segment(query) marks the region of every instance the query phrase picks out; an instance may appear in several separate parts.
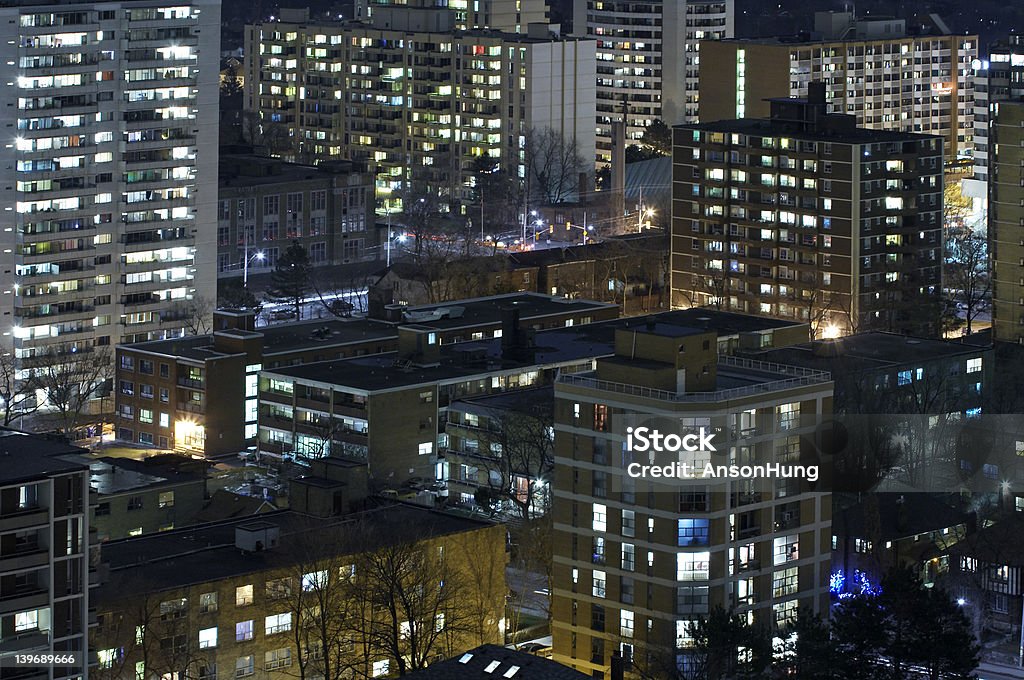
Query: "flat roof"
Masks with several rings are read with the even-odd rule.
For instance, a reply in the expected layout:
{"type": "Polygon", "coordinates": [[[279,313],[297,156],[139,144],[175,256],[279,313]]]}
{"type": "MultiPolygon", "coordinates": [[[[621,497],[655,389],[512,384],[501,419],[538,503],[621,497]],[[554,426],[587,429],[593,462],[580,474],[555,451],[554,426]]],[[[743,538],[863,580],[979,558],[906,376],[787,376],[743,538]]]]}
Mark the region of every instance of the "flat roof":
{"type": "Polygon", "coordinates": [[[335,161],[333,165],[317,166],[286,162],[279,159],[265,157],[254,154],[220,154],[219,159],[219,187],[224,188],[239,188],[319,180],[329,182],[336,178],[360,173],[351,161],[335,161]],[[238,170],[240,164],[254,167],[261,166],[276,169],[276,172],[264,174],[247,174],[238,170]]]}
{"type": "MultiPolygon", "coordinates": [[[[785,119],[767,119],[744,118],[733,120],[722,120],[705,123],[676,125],[674,129],[698,130],[711,132],[734,133],[776,136],[781,135],[797,139],[841,143],[874,143],[904,141],[916,141],[924,139],[945,139],[939,135],[861,128],[857,127],[823,131],[796,129],[792,122],[785,119]]],[[[803,100],[786,98],[795,103],[803,100]]]]}
{"type": "Polygon", "coordinates": [[[286,568],[293,560],[305,559],[314,547],[342,556],[357,553],[365,549],[370,540],[370,548],[386,544],[396,536],[410,536],[409,527],[415,527],[415,539],[432,538],[492,526],[490,523],[444,513],[409,504],[394,502],[370,510],[339,518],[323,518],[307,516],[291,510],[282,510],[151,534],[106,542],[102,548],[102,561],[110,567],[110,575],[99,588],[98,597],[104,601],[115,601],[140,592],[152,591],[155,587],[163,591],[274,569],[286,568]],[[279,547],[259,552],[247,553],[235,547],[235,530],[252,526],[256,521],[280,528],[279,547]],[[373,531],[356,531],[361,527],[369,527],[373,531]]]}
{"type": "Polygon", "coordinates": [[[433,663],[424,669],[410,673],[406,676],[411,680],[496,680],[504,678],[515,680],[587,680],[590,676],[555,661],[527,652],[491,644],[487,644],[457,655],[450,659],[433,663]]]}
{"type": "Polygon", "coordinates": [[[454,301],[447,303],[410,306],[404,310],[404,325],[415,324],[439,330],[452,330],[460,328],[500,324],[504,309],[513,307],[518,310],[521,322],[532,319],[582,312],[613,309],[618,308],[617,304],[581,299],[572,299],[529,292],[517,292],[506,294],[454,301]]]}
{"type": "Polygon", "coordinates": [[[553,403],[553,386],[549,384],[543,386],[497,393],[478,397],[457,399],[449,406],[449,410],[467,413],[485,414],[497,411],[505,411],[528,414],[541,410],[549,410],[553,403]]]}
{"type": "Polygon", "coordinates": [[[81,471],[88,469],[88,463],[84,456],[88,454],[87,450],[56,439],[0,427],[0,485],[11,485],[21,482],[81,471]]]}
{"type": "MultiPolygon", "coordinates": [[[[328,347],[398,339],[398,325],[412,325],[443,331],[499,325],[505,307],[514,307],[519,310],[520,322],[588,311],[616,309],[616,304],[577,299],[573,300],[534,293],[521,292],[404,308],[404,321],[396,322],[365,318],[327,318],[260,327],[255,331],[228,329],[219,332],[241,337],[263,336],[263,353],[265,358],[278,354],[328,347]]],[[[172,339],[147,341],[123,345],[126,349],[200,361],[231,355],[213,348],[213,333],[172,339]]]]}
{"type": "Polygon", "coordinates": [[[625,317],[587,324],[539,331],[534,336],[533,358],[512,360],[502,359],[502,338],[491,339],[442,345],[440,365],[404,368],[396,364],[397,352],[268,369],[264,373],[372,392],[454,380],[504,371],[572,363],[614,355],[615,330],[635,328],[639,331],[648,332],[648,321],[653,318],[655,332],[671,337],[713,332],[723,336],[804,325],[790,321],[756,317],[714,310],[692,309],[666,312],[644,317],[625,317]]]}
{"type": "Polygon", "coordinates": [[[195,469],[200,465],[206,466],[188,457],[173,454],[163,454],[139,460],[130,458],[103,457],[90,462],[91,486],[101,495],[111,495],[149,488],[154,488],[204,480],[206,475],[195,469]]]}
{"type": "Polygon", "coordinates": [[[880,370],[917,362],[923,362],[958,357],[964,358],[980,356],[991,349],[955,341],[910,337],[888,332],[866,332],[832,340],[821,340],[751,353],[760,360],[836,372],[847,372],[880,370]]]}

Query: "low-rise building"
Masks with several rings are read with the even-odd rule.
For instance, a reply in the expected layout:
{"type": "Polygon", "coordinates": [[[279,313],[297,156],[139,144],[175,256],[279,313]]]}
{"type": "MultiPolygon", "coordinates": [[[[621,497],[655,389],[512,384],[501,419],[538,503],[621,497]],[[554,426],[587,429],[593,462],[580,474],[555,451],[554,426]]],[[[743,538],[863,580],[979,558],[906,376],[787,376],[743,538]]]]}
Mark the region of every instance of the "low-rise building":
{"type": "Polygon", "coordinates": [[[762,361],[830,372],[835,382],[834,412],[851,436],[845,454],[836,453],[841,490],[863,492],[880,483],[891,490],[944,491],[952,493],[966,488],[991,491],[1019,465],[1012,446],[997,445],[995,437],[1009,437],[1002,429],[1009,422],[988,414],[995,365],[993,349],[960,342],[909,337],[890,333],[868,332],[832,340],[823,340],[745,354],[762,361]],[[899,437],[900,445],[891,444],[892,437],[899,437]]]}
{"type": "Polygon", "coordinates": [[[523,329],[515,307],[509,307],[497,341],[460,343],[441,347],[436,329],[423,325],[399,326],[398,352],[261,371],[259,387],[260,449],[306,458],[339,457],[367,462],[371,483],[377,490],[396,489],[411,480],[447,481],[452,469],[441,454],[446,447],[445,426],[449,406],[458,399],[512,391],[551,383],[558,370],[577,370],[589,366],[595,355],[607,352],[607,345],[567,340],[564,345],[542,346],[535,343],[533,331],[523,329]]]}
{"type": "Polygon", "coordinates": [[[76,654],[76,663],[50,668],[28,668],[25,677],[55,679],[84,677],[88,664],[90,609],[90,541],[88,464],[84,457],[85,450],[46,438],[5,429],[0,431],[0,605],[0,663],[4,676],[16,676],[13,654],[46,655],[72,653],[76,654]]]}
{"type": "Polygon", "coordinates": [[[213,454],[240,452],[257,441],[257,376],[259,371],[315,362],[392,352],[398,348],[398,324],[411,323],[433,330],[439,343],[447,344],[500,336],[502,306],[516,306],[522,328],[537,329],[565,327],[618,317],[617,305],[526,293],[454,301],[445,304],[407,307],[397,305],[377,310],[384,318],[336,318],[256,328],[251,312],[217,311],[213,333],[116,347],[115,406],[115,434],[119,440],[167,449],[213,454]]]}
{"type": "Polygon", "coordinates": [[[535,656],[531,653],[494,645],[484,645],[447,660],[434,663],[428,668],[414,673],[408,676],[411,680],[490,680],[495,677],[506,677],[518,680],[586,680],[593,677],[579,672],[556,662],[535,656]]]}
{"type": "Polygon", "coordinates": [[[481,644],[503,642],[506,552],[504,527],[397,503],[332,520],[284,511],[105,543],[102,555],[107,577],[98,592],[99,610],[94,644],[98,663],[90,677],[152,679],[175,673],[194,678],[290,678],[300,669],[309,677],[348,668],[359,677],[385,677],[425,667],[429,662],[481,644]]]}
{"type": "Polygon", "coordinates": [[[179,455],[159,455],[142,459],[105,457],[90,462],[91,487],[96,494],[95,505],[91,508],[92,522],[100,542],[169,530],[194,523],[206,503],[206,462],[179,455]]]}
{"type": "Polygon", "coordinates": [[[218,277],[235,277],[273,270],[279,257],[295,242],[306,248],[312,266],[331,265],[383,258],[378,243],[371,176],[360,166],[349,162],[335,161],[314,166],[296,164],[250,154],[221,154],[218,191],[217,264],[218,277]]]}
{"type": "Polygon", "coordinates": [[[449,471],[448,490],[450,498],[462,505],[482,505],[492,512],[523,519],[546,513],[550,506],[550,487],[553,470],[553,394],[550,384],[541,387],[453,401],[447,410],[444,438],[447,443],[444,455],[449,471]]]}

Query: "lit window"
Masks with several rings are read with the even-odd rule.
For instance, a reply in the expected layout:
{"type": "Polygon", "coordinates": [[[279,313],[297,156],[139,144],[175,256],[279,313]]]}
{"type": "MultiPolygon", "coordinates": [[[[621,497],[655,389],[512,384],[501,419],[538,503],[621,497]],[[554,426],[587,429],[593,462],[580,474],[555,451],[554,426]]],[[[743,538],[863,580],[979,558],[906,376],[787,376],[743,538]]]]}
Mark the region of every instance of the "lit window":
{"type": "Polygon", "coordinates": [[[217,647],[217,634],[218,630],[215,626],[214,628],[200,629],[198,639],[199,640],[199,649],[212,648],[217,647]]]}
{"type": "Polygon", "coordinates": [[[243,641],[252,640],[254,635],[253,619],[236,623],[236,641],[243,641]]]}
{"type": "Polygon", "coordinates": [[[686,553],[679,553],[677,556],[677,580],[682,581],[704,580],[709,578],[709,565],[710,553],[705,551],[704,552],[686,553]]]}
{"type": "Polygon", "coordinates": [[[593,505],[593,516],[592,527],[594,531],[606,531],[607,521],[607,508],[604,504],[594,504],[593,505]]]}
{"type": "Polygon", "coordinates": [[[632,638],[634,631],[634,614],[632,611],[624,609],[620,611],[620,636],[625,637],[632,638]]]}
{"type": "Polygon", "coordinates": [[[593,596],[602,598],[606,597],[606,587],[607,581],[606,572],[594,570],[593,575],[593,579],[592,592],[593,596]]]}
{"type": "Polygon", "coordinates": [[[967,373],[980,372],[982,369],[982,358],[967,359],[967,373]]]}
{"type": "Polygon", "coordinates": [[[236,587],[236,606],[240,607],[250,605],[254,602],[253,589],[253,584],[247,585],[236,587]]]}
{"type": "Polygon", "coordinates": [[[290,631],[292,626],[291,612],[267,616],[265,619],[265,635],[271,635],[290,631]]]}
{"type": "Polygon", "coordinates": [[[382,677],[388,675],[390,667],[390,661],[387,659],[374,661],[372,665],[372,677],[382,677]]]}

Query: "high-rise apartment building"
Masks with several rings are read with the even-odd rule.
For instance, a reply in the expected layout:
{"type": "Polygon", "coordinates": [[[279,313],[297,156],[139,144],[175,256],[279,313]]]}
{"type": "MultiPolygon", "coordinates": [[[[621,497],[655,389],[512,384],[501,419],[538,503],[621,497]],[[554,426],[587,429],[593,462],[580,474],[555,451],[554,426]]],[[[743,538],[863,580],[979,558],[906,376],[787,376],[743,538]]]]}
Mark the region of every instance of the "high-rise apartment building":
{"type": "Polygon", "coordinates": [[[1,259],[4,320],[2,334],[23,361],[50,349],[58,353],[87,351],[94,346],[182,335],[181,305],[197,294],[214,297],[220,0],[96,2],[13,0],[0,6],[0,82],[5,88],[10,131],[0,148],[4,180],[0,185],[5,211],[1,259]]]}
{"type": "Polygon", "coordinates": [[[833,386],[828,373],[721,356],[713,319],[707,318],[699,328],[653,318],[616,331],[614,356],[598,359],[595,372],[561,376],[555,385],[555,454],[552,627],[554,659],[600,679],[606,677],[614,651],[634,660],[647,677],[675,677],[676,667],[686,670],[694,622],[717,606],[735,611],[776,632],[794,619],[798,607],[827,609],[831,545],[831,495],[806,476],[732,479],[703,476],[704,464],[750,466],[772,463],[788,466],[816,460],[815,429],[821,416],[830,413],[833,386]],[[659,426],[663,435],[710,437],[712,447],[693,454],[649,454],[630,448],[630,426],[659,426]],[[664,464],[688,460],[702,475],[688,478],[643,478],[639,465],[664,464]]]}
{"type": "Polygon", "coordinates": [[[988,55],[982,55],[974,64],[975,87],[974,138],[974,169],[973,178],[965,180],[964,193],[979,198],[984,197],[986,189],[984,185],[988,180],[990,147],[989,130],[992,105],[1001,101],[1017,99],[1024,96],[1024,38],[1019,35],[1010,35],[1006,40],[997,42],[990,47],[988,55]]]}
{"type": "Polygon", "coordinates": [[[647,126],[659,118],[669,125],[698,121],[699,50],[701,42],[734,37],[734,0],[653,0],[647,3],[595,0],[574,0],[573,29],[576,34],[597,40],[597,160],[600,165],[611,161],[612,123],[625,119],[627,144],[639,142],[647,126]]]}
{"type": "Polygon", "coordinates": [[[977,35],[952,35],[938,22],[925,34],[910,35],[903,19],[855,19],[852,14],[816,12],[816,33],[788,40],[733,40],[707,43],[701,47],[707,68],[700,80],[701,121],[768,116],[770,98],[807,96],[810,82],[823,81],[829,112],[856,115],[857,125],[870,129],[937,134],[945,137],[947,160],[972,153],[974,116],[974,91],[973,67],[978,55],[977,35]]]}
{"type": "Polygon", "coordinates": [[[393,211],[401,208],[396,194],[413,181],[442,189],[454,204],[473,200],[477,158],[486,156],[511,177],[524,177],[524,144],[529,131],[550,129],[566,140],[574,140],[581,157],[590,158],[594,154],[595,68],[595,41],[560,37],[547,26],[533,26],[529,35],[483,30],[455,31],[449,14],[401,11],[375,12],[373,25],[358,23],[311,23],[305,15],[285,14],[283,20],[247,26],[245,107],[258,113],[263,128],[283,127],[294,144],[280,155],[307,163],[340,158],[371,164],[376,173],[376,193],[393,211]]]}
{"type": "Polygon", "coordinates": [[[0,430],[0,551],[0,660],[4,677],[40,679],[82,678],[88,665],[89,587],[89,468],[86,460],[77,458],[84,450],[65,444],[9,430],[0,430]],[[50,667],[44,664],[15,666],[14,654],[75,655],[74,663],[50,667]]]}
{"type": "Polygon", "coordinates": [[[994,102],[990,107],[989,137],[988,220],[989,251],[992,281],[992,325],[995,338],[1002,341],[1024,343],[1024,98],[994,102]]]}
{"type": "Polygon", "coordinates": [[[809,100],[785,99],[772,101],[771,118],[730,120],[675,128],[671,282],[673,307],[712,305],[723,309],[799,320],[809,323],[816,337],[842,336],[856,331],[883,330],[928,335],[936,332],[941,285],[943,190],[943,144],[939,136],[856,128],[854,116],[827,114],[823,87],[815,83],[809,100]]]}

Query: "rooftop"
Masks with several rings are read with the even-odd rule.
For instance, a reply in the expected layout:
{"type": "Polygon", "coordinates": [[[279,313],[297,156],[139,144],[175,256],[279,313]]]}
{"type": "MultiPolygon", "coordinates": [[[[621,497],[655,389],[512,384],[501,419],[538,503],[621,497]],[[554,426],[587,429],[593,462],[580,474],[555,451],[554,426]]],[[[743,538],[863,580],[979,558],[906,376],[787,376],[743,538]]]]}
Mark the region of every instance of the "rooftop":
{"type": "Polygon", "coordinates": [[[0,428],[0,485],[12,485],[17,483],[86,470],[89,464],[83,456],[88,453],[86,450],[56,439],[26,433],[11,429],[0,428]]]}
{"type": "Polygon", "coordinates": [[[90,462],[91,485],[100,495],[116,494],[148,488],[176,485],[185,482],[193,482],[205,480],[205,464],[188,457],[174,454],[155,455],[144,459],[105,457],[90,462]]]}
{"type": "MultiPolygon", "coordinates": [[[[535,334],[532,360],[503,360],[501,354],[501,338],[442,345],[440,364],[436,366],[404,367],[396,364],[396,352],[272,369],[264,372],[315,382],[352,388],[369,392],[405,388],[415,385],[448,382],[501,371],[568,364],[613,355],[616,329],[635,327],[649,333],[649,320],[655,319],[655,332],[677,337],[679,333],[696,334],[712,331],[724,336],[799,326],[796,322],[751,316],[700,308],[659,313],[645,317],[619,318],[595,323],[545,330],[535,334]]],[[[729,373],[719,372],[720,381],[730,380],[729,373]]],[[[739,386],[742,377],[731,380],[730,387],[739,386]]],[[[566,301],[588,305],[599,304],[583,301],[566,301]]],[[[436,322],[416,324],[436,327],[436,322]]]]}
{"type": "Polygon", "coordinates": [[[359,168],[352,163],[339,161],[319,166],[297,164],[253,154],[222,154],[219,158],[219,184],[220,188],[235,187],[251,187],[319,180],[323,182],[330,182],[340,176],[359,172],[359,168]]]}
{"type": "Polygon", "coordinates": [[[417,680],[586,680],[589,676],[554,661],[525,652],[489,644],[475,648],[453,658],[431,664],[428,668],[408,674],[406,677],[417,680]]]}
{"type": "MultiPolygon", "coordinates": [[[[502,308],[513,306],[519,310],[521,322],[553,316],[596,310],[617,309],[615,304],[521,292],[442,303],[408,307],[404,311],[404,323],[448,331],[464,328],[501,325],[502,308]]],[[[328,318],[263,327],[254,332],[232,330],[220,331],[234,336],[260,334],[264,337],[264,356],[332,346],[391,340],[398,338],[397,323],[365,318],[328,318]]],[[[173,339],[149,341],[125,345],[132,350],[203,361],[229,355],[214,349],[212,333],[173,339]]]]}
{"type": "Polygon", "coordinates": [[[485,527],[491,524],[400,503],[393,503],[343,518],[312,518],[290,510],[263,513],[256,518],[248,516],[103,543],[102,561],[109,566],[110,576],[100,588],[99,601],[113,601],[140,592],[149,592],[157,583],[162,591],[285,567],[306,541],[342,556],[377,546],[367,540],[385,541],[409,527],[416,526],[416,538],[437,537],[485,527]],[[277,548],[261,552],[245,553],[235,546],[235,529],[252,525],[256,521],[279,527],[281,544],[277,548]],[[374,531],[361,531],[368,526],[374,531]]]}
{"type": "MultiPolygon", "coordinates": [[[[937,135],[872,129],[853,127],[848,129],[832,130],[825,132],[794,129],[794,125],[784,120],[743,118],[734,120],[723,120],[705,123],[673,126],[679,129],[767,136],[782,135],[802,140],[842,143],[876,143],[910,141],[916,141],[926,139],[945,139],[937,135]]],[[[790,99],[794,103],[801,101],[790,99]]]]}
{"type": "Polygon", "coordinates": [[[936,494],[879,492],[867,495],[863,501],[840,511],[835,523],[836,528],[851,537],[864,537],[877,533],[881,541],[896,540],[953,527],[968,522],[968,514],[956,509],[936,494]],[[866,523],[879,522],[878,528],[866,528],[866,523]]]}
{"type": "MultiPolygon", "coordinates": [[[[763,362],[728,356],[718,356],[715,390],[699,392],[673,392],[632,384],[615,382],[597,379],[593,373],[579,374],[562,374],[558,380],[558,384],[612,392],[665,402],[684,403],[698,403],[723,402],[804,387],[831,383],[831,375],[826,372],[763,362]]],[[[611,360],[628,364],[640,361],[623,357],[615,357],[611,360]]]]}
{"type": "Polygon", "coordinates": [[[958,357],[977,357],[986,352],[986,348],[954,341],[919,338],[884,332],[867,332],[832,340],[821,340],[758,352],[750,355],[761,360],[841,373],[881,370],[913,363],[919,363],[958,357]]]}
{"type": "Polygon", "coordinates": [[[553,391],[550,385],[547,386],[518,390],[459,400],[451,405],[450,410],[471,413],[484,414],[505,411],[530,415],[538,411],[545,412],[550,412],[553,402],[553,391]]]}

